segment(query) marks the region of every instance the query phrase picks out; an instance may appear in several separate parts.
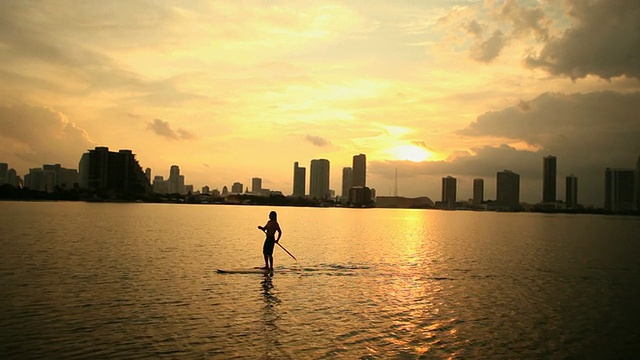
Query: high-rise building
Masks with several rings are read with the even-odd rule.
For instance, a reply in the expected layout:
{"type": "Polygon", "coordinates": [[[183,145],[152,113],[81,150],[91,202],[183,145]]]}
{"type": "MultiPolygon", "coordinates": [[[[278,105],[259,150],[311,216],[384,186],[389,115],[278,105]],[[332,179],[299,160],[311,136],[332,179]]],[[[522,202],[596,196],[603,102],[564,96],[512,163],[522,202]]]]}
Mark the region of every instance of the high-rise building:
{"type": "Polygon", "coordinates": [[[342,183],[341,198],[343,202],[347,201],[349,197],[351,187],[353,187],[353,171],[351,167],[344,167],[342,173],[342,183]]]}
{"type": "Polygon", "coordinates": [[[360,154],[353,156],[352,170],[353,172],[353,182],[352,186],[357,186],[366,187],[366,154],[360,154]]]}
{"type": "Polygon", "coordinates": [[[497,195],[496,202],[498,206],[512,209],[519,209],[520,207],[519,197],[520,191],[520,176],[512,171],[506,170],[497,173],[496,192],[497,195]]]}
{"type": "MultiPolygon", "coordinates": [[[[170,168],[170,172],[168,181],[169,183],[169,193],[174,194],[184,194],[183,188],[181,185],[181,179],[180,170],[178,165],[172,165],[170,168]]],[[[182,185],[184,184],[184,180],[182,180],[182,185]]]]}
{"type": "Polygon", "coordinates": [[[605,168],[605,202],[604,207],[606,211],[617,212],[628,212],[634,210],[635,178],[635,169],[619,169],[605,168]]]}
{"type": "Polygon", "coordinates": [[[147,194],[152,191],[151,185],[131,150],[119,150],[119,152],[112,152],[106,147],[97,147],[93,150],[89,150],[87,157],[83,156],[80,162],[81,169],[79,173],[87,175],[86,182],[88,188],[99,193],[105,193],[132,196],[147,194]],[[82,169],[83,166],[88,166],[88,169],[82,169]]]}
{"type": "Polygon", "coordinates": [[[550,155],[543,158],[543,197],[542,202],[547,203],[556,202],[556,186],[557,164],[557,157],[550,155]]]}
{"type": "Polygon", "coordinates": [[[446,176],[448,177],[442,178],[442,201],[445,206],[451,208],[456,201],[457,195],[456,193],[457,189],[457,179],[451,176],[446,176]]]}
{"type": "Polygon", "coordinates": [[[16,170],[12,168],[9,168],[6,174],[5,180],[4,180],[6,184],[12,185],[13,187],[17,188],[21,187],[20,182],[21,184],[21,181],[17,174],[16,170]]]}
{"type": "Polygon", "coordinates": [[[7,179],[8,165],[7,163],[0,163],[0,185],[1,185],[7,182],[6,179],[7,179]]]}
{"type": "Polygon", "coordinates": [[[90,153],[89,152],[82,154],[78,167],[79,175],[79,187],[85,189],[89,188],[89,173],[90,153]]]}
{"type": "Polygon", "coordinates": [[[156,175],[153,180],[152,186],[155,193],[162,194],[168,194],[169,192],[169,182],[164,180],[163,176],[156,175]]]}
{"type": "Polygon", "coordinates": [[[306,167],[300,167],[298,162],[294,162],[294,167],[293,192],[292,196],[301,197],[305,196],[306,192],[306,167]]]}
{"type": "Polygon", "coordinates": [[[148,180],[151,181],[152,172],[151,168],[146,168],[145,171],[145,175],[148,180]]]}
{"type": "Polygon", "coordinates": [[[476,206],[480,206],[484,201],[484,180],[481,178],[475,178],[473,181],[473,205],[476,206]]]}
{"type": "Polygon", "coordinates": [[[240,194],[243,192],[243,184],[239,182],[234,182],[231,189],[231,193],[240,194]]]}
{"type": "Polygon", "coordinates": [[[577,196],[578,192],[578,178],[572,174],[566,177],[565,196],[565,204],[568,209],[575,209],[578,204],[577,196]]]}
{"type": "Polygon", "coordinates": [[[330,164],[328,159],[315,159],[311,161],[310,168],[310,198],[325,200],[330,197],[329,181],[330,177],[330,164]]]}
{"type": "Polygon", "coordinates": [[[55,187],[56,176],[55,172],[50,169],[46,170],[42,168],[29,168],[29,173],[25,175],[25,187],[33,190],[45,192],[53,192],[55,187]]]}
{"type": "Polygon", "coordinates": [[[260,178],[255,177],[253,178],[252,179],[252,193],[256,194],[260,194],[262,190],[262,179],[260,178]]]}

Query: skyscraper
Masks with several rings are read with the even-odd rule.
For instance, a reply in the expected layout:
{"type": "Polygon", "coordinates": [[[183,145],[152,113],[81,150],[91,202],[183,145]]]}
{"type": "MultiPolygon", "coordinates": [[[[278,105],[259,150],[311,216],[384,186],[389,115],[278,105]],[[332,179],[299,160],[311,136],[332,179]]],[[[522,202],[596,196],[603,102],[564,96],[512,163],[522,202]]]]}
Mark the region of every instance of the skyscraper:
{"type": "Polygon", "coordinates": [[[351,188],[352,186],[353,188],[353,171],[351,167],[344,167],[342,173],[342,188],[341,197],[343,201],[347,201],[349,197],[349,192],[351,188]]]}
{"type": "Polygon", "coordinates": [[[116,152],[109,151],[108,147],[97,147],[93,150],[89,150],[88,156],[83,155],[80,164],[80,173],[86,176],[86,183],[88,188],[100,193],[115,193],[126,196],[146,194],[151,193],[152,188],[142,169],[131,150],[120,150],[116,152]],[[85,165],[89,169],[82,169],[85,165]]]}
{"type": "Polygon", "coordinates": [[[578,186],[578,179],[572,174],[566,177],[565,198],[566,207],[569,209],[575,209],[578,204],[577,198],[578,186]]]}
{"type": "Polygon", "coordinates": [[[294,165],[293,194],[293,196],[301,197],[305,196],[306,190],[306,167],[300,167],[298,162],[295,162],[294,165]]]}
{"type": "Polygon", "coordinates": [[[0,185],[6,183],[8,168],[8,164],[6,163],[0,163],[0,185]]]}
{"type": "Polygon", "coordinates": [[[545,203],[556,202],[556,182],[557,164],[557,160],[555,156],[550,155],[543,158],[543,197],[542,202],[545,203]]]}
{"type": "Polygon", "coordinates": [[[456,200],[457,183],[457,179],[451,176],[446,176],[448,177],[442,178],[442,201],[445,207],[452,208],[456,200]]]}
{"type": "Polygon", "coordinates": [[[310,169],[310,197],[314,199],[319,199],[323,200],[327,199],[330,195],[329,189],[330,169],[330,165],[329,160],[325,159],[315,159],[311,160],[310,169]]]}
{"type": "Polygon", "coordinates": [[[520,178],[518,174],[508,170],[505,170],[497,173],[497,185],[496,193],[497,195],[496,202],[498,206],[512,209],[519,209],[520,207],[519,201],[520,185],[520,178]]]}
{"type": "Polygon", "coordinates": [[[172,165],[170,168],[170,173],[168,181],[169,181],[169,193],[174,194],[176,193],[181,194],[184,192],[180,183],[180,170],[178,165],[172,165]]]}
{"type": "Polygon", "coordinates": [[[484,180],[481,178],[477,178],[473,180],[473,205],[475,206],[479,206],[483,203],[484,199],[484,180]]]}
{"type": "Polygon", "coordinates": [[[353,186],[359,186],[366,187],[366,154],[360,154],[353,156],[353,162],[352,166],[353,172],[353,186]]]}
{"type": "Polygon", "coordinates": [[[252,179],[252,193],[257,194],[261,193],[262,189],[262,179],[260,178],[255,177],[253,178],[252,179]]]}
{"type": "Polygon", "coordinates": [[[634,210],[634,197],[635,169],[619,169],[605,168],[605,202],[604,207],[606,211],[617,212],[628,212],[634,210]]]}
{"type": "Polygon", "coordinates": [[[237,194],[242,194],[243,190],[243,184],[239,182],[234,182],[231,189],[231,192],[237,194]]]}

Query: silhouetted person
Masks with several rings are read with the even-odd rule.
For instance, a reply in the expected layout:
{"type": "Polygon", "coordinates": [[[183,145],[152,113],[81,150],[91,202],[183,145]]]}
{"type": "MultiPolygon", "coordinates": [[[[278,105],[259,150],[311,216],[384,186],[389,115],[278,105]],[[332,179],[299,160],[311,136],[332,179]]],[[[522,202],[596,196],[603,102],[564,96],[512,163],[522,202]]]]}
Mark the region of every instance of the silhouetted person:
{"type": "Polygon", "coordinates": [[[278,242],[282,234],[281,229],[277,221],[277,214],[274,210],[269,213],[269,220],[265,226],[258,226],[258,230],[259,229],[266,233],[266,238],[263,247],[263,252],[265,263],[265,269],[273,270],[273,252],[275,244],[278,242]],[[275,238],[275,233],[278,232],[277,238],[275,238]]]}

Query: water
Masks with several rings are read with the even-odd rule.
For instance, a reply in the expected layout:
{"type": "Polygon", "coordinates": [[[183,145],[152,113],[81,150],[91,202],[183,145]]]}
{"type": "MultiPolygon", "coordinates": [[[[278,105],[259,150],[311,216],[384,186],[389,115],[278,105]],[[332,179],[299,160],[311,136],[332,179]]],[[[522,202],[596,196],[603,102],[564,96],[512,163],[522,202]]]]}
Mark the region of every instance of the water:
{"type": "Polygon", "coordinates": [[[170,358],[269,359],[564,358],[628,358],[640,353],[640,219],[625,217],[419,210],[307,208],[201,205],[0,202],[0,355],[4,358],[170,358]],[[276,272],[273,276],[217,274],[215,269],[262,266],[262,234],[256,227],[265,224],[269,210],[276,210],[284,233],[281,242],[300,262],[295,261],[279,248],[275,249],[276,272]]]}

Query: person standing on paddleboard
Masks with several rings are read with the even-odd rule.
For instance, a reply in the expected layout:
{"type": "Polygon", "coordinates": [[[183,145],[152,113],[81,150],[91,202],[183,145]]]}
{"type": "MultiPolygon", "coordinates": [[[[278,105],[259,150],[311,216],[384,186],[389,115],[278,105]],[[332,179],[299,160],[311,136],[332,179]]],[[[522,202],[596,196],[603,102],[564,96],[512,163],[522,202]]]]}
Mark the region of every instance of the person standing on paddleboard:
{"type": "Polygon", "coordinates": [[[265,226],[258,226],[258,230],[259,229],[266,233],[266,238],[263,247],[263,252],[265,263],[264,269],[268,269],[273,270],[273,252],[275,244],[278,242],[282,234],[281,229],[277,221],[277,214],[274,210],[269,213],[269,220],[265,226]],[[277,231],[277,239],[275,235],[277,231]]]}

